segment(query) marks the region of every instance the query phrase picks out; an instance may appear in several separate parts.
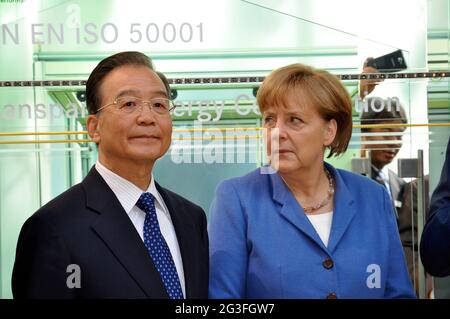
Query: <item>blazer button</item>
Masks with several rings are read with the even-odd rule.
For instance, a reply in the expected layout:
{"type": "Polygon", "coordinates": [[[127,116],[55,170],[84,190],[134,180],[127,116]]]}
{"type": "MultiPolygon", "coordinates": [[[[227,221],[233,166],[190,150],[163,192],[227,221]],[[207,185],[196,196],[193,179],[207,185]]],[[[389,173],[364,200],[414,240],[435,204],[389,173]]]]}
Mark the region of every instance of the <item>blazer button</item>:
{"type": "Polygon", "coordinates": [[[323,260],[323,264],[322,262],[324,268],[329,269],[331,269],[334,265],[333,261],[329,258],[327,258],[324,262],[323,260]]]}
{"type": "Polygon", "coordinates": [[[338,299],[336,294],[333,292],[327,295],[329,296],[325,297],[328,299],[338,299]]]}

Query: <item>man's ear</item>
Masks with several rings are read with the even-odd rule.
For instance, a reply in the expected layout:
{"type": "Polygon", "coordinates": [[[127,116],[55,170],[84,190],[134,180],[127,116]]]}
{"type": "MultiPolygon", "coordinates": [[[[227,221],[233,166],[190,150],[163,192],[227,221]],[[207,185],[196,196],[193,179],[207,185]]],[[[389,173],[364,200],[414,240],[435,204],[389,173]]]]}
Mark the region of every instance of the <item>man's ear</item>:
{"type": "Polygon", "coordinates": [[[324,131],[324,146],[327,147],[332,144],[336,136],[337,130],[337,123],[335,119],[330,119],[326,124],[324,131]]]}
{"type": "Polygon", "coordinates": [[[95,115],[92,115],[92,114],[88,116],[86,120],[86,125],[88,132],[89,135],[93,141],[94,142],[97,144],[100,142],[99,122],[99,118],[95,115]]]}

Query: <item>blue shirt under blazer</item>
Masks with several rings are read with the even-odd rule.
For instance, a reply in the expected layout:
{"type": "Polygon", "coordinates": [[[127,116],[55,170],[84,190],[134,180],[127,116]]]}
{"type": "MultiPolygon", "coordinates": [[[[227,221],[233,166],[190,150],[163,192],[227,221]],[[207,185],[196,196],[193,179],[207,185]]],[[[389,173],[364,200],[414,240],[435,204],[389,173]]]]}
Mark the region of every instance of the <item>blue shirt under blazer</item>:
{"type": "Polygon", "coordinates": [[[333,219],[328,247],[324,245],[303,210],[278,174],[260,174],[260,168],[244,176],[224,181],[218,187],[211,207],[209,228],[210,244],[210,284],[209,295],[213,298],[325,298],[333,293],[339,298],[416,298],[409,278],[391,202],[385,188],[368,178],[335,168],[326,163],[336,182],[333,219]]]}

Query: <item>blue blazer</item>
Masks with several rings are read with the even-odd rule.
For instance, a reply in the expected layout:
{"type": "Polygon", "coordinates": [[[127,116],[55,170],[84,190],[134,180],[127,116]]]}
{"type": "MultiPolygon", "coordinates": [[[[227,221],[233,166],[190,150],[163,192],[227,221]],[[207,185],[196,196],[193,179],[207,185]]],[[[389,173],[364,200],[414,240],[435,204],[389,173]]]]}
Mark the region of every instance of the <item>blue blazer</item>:
{"type": "Polygon", "coordinates": [[[278,174],[261,174],[259,169],[241,177],[224,181],[218,187],[211,207],[209,225],[210,247],[210,279],[209,294],[211,298],[325,298],[329,297],[346,298],[415,298],[414,292],[409,278],[392,206],[389,196],[382,186],[368,178],[326,165],[336,180],[333,218],[328,247],[325,246],[299,204],[283,182],[278,174]]]}
{"type": "Polygon", "coordinates": [[[430,215],[425,226],[421,239],[420,250],[422,262],[426,270],[433,276],[450,276],[450,140],[449,138],[446,154],[446,158],[442,170],[440,182],[433,193],[430,204],[430,215]]]}

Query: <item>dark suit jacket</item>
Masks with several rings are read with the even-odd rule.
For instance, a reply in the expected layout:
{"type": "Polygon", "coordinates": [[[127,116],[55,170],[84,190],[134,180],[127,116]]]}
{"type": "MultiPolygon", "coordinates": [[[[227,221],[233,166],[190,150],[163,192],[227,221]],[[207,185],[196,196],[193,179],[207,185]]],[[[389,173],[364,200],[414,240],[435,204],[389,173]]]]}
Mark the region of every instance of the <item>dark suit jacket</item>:
{"type": "Polygon", "coordinates": [[[440,181],[432,196],[430,206],[430,215],[424,228],[421,239],[420,248],[422,262],[426,270],[433,276],[450,276],[450,139],[449,139],[446,153],[446,157],[442,171],[440,181]]]}
{"type": "MultiPolygon", "coordinates": [[[[389,170],[388,169],[389,177],[389,183],[392,203],[395,208],[395,212],[398,221],[400,206],[396,204],[396,200],[398,204],[399,203],[401,202],[403,190],[403,186],[405,185],[405,181],[396,175],[393,171],[389,170]]],[[[384,184],[383,180],[379,177],[378,173],[372,165],[371,172],[371,178],[376,181],[383,185],[385,185],[384,184]]]]}
{"type": "MultiPolygon", "coordinates": [[[[13,297],[18,298],[168,298],[161,279],[141,238],[117,198],[94,167],[84,180],[45,205],[29,218],[23,226],[18,241],[12,280],[13,297]],[[68,288],[66,281],[74,271],[66,272],[69,264],[79,265],[81,273],[81,288],[68,288]]],[[[177,237],[183,262],[187,298],[207,298],[209,269],[207,225],[205,214],[201,208],[176,194],[155,184],[170,213],[177,237]]]]}
{"type": "MultiPolygon", "coordinates": [[[[417,194],[417,179],[405,184],[402,194],[402,206],[399,210],[398,226],[401,239],[411,279],[413,280],[414,276],[414,261],[416,266],[416,280],[418,280],[417,276],[418,274],[417,270],[418,262],[418,236],[417,227],[418,219],[417,215],[418,211],[417,202],[418,201],[417,194]]],[[[425,207],[426,207],[425,216],[428,216],[429,198],[428,194],[429,192],[429,177],[428,175],[424,177],[425,207]]]]}

